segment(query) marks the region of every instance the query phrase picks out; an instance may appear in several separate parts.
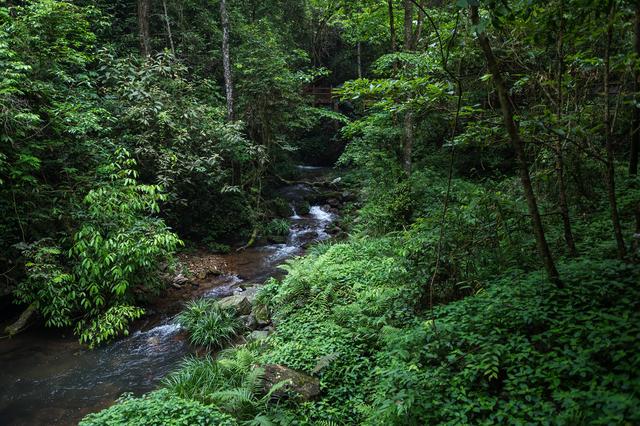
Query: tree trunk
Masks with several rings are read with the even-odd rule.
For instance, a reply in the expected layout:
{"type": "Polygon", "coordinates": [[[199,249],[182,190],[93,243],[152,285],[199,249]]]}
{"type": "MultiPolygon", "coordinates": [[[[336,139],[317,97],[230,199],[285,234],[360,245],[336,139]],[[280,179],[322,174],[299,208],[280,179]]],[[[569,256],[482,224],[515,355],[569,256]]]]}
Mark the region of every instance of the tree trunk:
{"type": "MultiPolygon", "coordinates": [[[[640,108],[634,104],[632,131],[632,135],[629,164],[629,175],[633,177],[637,176],[638,168],[638,159],[640,148],[640,108]]],[[[636,1],[635,18],[634,22],[635,32],[635,52],[640,58],[640,1],[636,1]]],[[[634,254],[636,253],[640,244],[640,202],[636,204],[635,219],[635,232],[632,247],[634,254]]],[[[634,76],[633,88],[634,94],[634,99],[639,103],[638,93],[640,90],[640,71],[636,69],[634,76]]]]}
{"type": "Polygon", "coordinates": [[[357,43],[357,74],[359,79],[363,78],[362,77],[362,58],[361,43],[359,40],[357,43]]]}
{"type": "Polygon", "coordinates": [[[623,236],[618,212],[615,188],[615,167],[611,123],[610,98],[610,53],[613,34],[613,22],[615,15],[615,2],[611,1],[610,9],[608,19],[606,41],[604,59],[604,81],[603,85],[604,95],[604,119],[605,135],[606,161],[606,173],[605,178],[611,212],[611,217],[617,248],[619,258],[622,259],[626,256],[626,248],[623,236]]]}
{"type": "MultiPolygon", "coordinates": [[[[576,257],[578,253],[576,248],[572,230],[571,222],[566,193],[566,185],[564,175],[563,140],[563,136],[558,135],[555,148],[556,162],[556,172],[559,195],[559,206],[563,223],[564,236],[570,257],[576,257]]],[[[558,57],[557,84],[557,116],[559,125],[562,121],[564,100],[563,97],[564,58],[564,21],[563,17],[564,9],[563,1],[561,0],[559,13],[560,17],[560,25],[558,33],[557,51],[558,57]]]]}
{"type": "Polygon", "coordinates": [[[404,117],[404,133],[403,156],[403,169],[407,176],[411,176],[412,164],[412,151],[414,139],[414,127],[413,112],[407,111],[404,117]]]}
{"type": "Polygon", "coordinates": [[[151,52],[150,39],[149,20],[150,14],[150,0],[138,0],[137,4],[138,8],[137,14],[138,22],[139,39],[140,51],[141,55],[146,57],[150,56],[151,52]]]}
{"type": "MultiPolygon", "coordinates": [[[[414,140],[414,127],[413,112],[407,111],[404,117],[404,132],[403,155],[403,169],[407,176],[411,176],[412,162],[412,151],[414,140]]],[[[413,42],[414,35],[413,30],[413,16],[414,6],[412,0],[403,0],[404,6],[404,49],[407,53],[414,49],[413,42]]]]}
{"type": "Polygon", "coordinates": [[[414,33],[412,42],[413,50],[417,50],[418,41],[420,40],[425,17],[424,8],[424,0],[420,0],[418,11],[418,16],[416,28],[414,33]]]}
{"type": "Polygon", "coordinates": [[[167,7],[166,0],[163,0],[164,20],[165,20],[167,32],[170,44],[170,48],[173,55],[175,56],[175,48],[173,39],[172,34],[171,27],[169,19],[167,7]]]}
{"type": "MultiPolygon", "coordinates": [[[[629,165],[629,174],[636,177],[638,168],[638,159],[640,148],[640,108],[634,105],[633,115],[632,136],[629,165]]],[[[640,58],[640,1],[636,1],[634,28],[635,26],[635,52],[640,58]]],[[[634,75],[634,81],[633,88],[636,101],[638,101],[638,93],[640,90],[640,71],[636,68],[634,75]]]]}
{"type": "Polygon", "coordinates": [[[17,321],[12,324],[7,326],[4,331],[10,336],[13,336],[25,329],[28,324],[30,319],[36,312],[34,305],[33,304],[28,306],[26,310],[20,315],[17,321]]]}
{"type": "Polygon", "coordinates": [[[230,27],[228,13],[226,5],[226,0],[221,0],[220,5],[221,23],[223,32],[222,39],[223,70],[224,74],[227,109],[227,118],[229,122],[234,121],[234,109],[233,84],[231,68],[230,51],[229,43],[230,35],[230,27]]]}
{"type": "Polygon", "coordinates": [[[396,52],[396,35],[395,26],[394,11],[393,0],[388,0],[389,27],[390,31],[390,41],[391,53],[396,52]]]}
{"type": "Polygon", "coordinates": [[[414,5],[412,0],[403,0],[404,6],[404,51],[410,51],[414,50],[413,41],[414,37],[413,28],[413,19],[414,5]]]}
{"type": "MultiPolygon", "coordinates": [[[[484,32],[477,32],[478,40],[487,62],[488,67],[492,75],[495,87],[498,93],[504,124],[516,156],[518,168],[531,219],[538,252],[542,259],[548,278],[558,286],[563,287],[547,242],[535,195],[530,178],[528,165],[525,152],[524,145],[513,117],[512,104],[500,68],[491,48],[488,38],[484,32]]],[[[477,28],[479,23],[478,6],[470,6],[471,21],[477,28]]]]}

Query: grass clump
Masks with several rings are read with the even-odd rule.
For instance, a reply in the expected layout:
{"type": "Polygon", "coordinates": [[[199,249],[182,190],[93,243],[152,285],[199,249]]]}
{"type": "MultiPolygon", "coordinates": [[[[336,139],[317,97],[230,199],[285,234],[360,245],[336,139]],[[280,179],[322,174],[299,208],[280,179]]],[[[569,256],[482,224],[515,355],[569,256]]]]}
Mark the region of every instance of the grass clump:
{"type": "Polygon", "coordinates": [[[262,413],[269,411],[268,403],[273,395],[280,387],[274,386],[269,393],[264,391],[262,381],[264,372],[262,368],[257,367],[261,343],[255,342],[240,347],[222,351],[216,360],[210,356],[199,358],[192,357],[185,360],[180,368],[165,379],[164,384],[170,392],[181,398],[190,399],[209,405],[242,421],[254,419],[262,413]]]}
{"type": "Polygon", "coordinates": [[[203,347],[209,350],[219,349],[230,343],[233,338],[241,331],[242,325],[237,317],[234,309],[220,306],[214,299],[201,299],[188,303],[185,310],[178,317],[178,321],[189,333],[191,343],[195,345],[203,347]]]}
{"type": "Polygon", "coordinates": [[[274,219],[264,225],[263,230],[263,234],[270,236],[278,236],[283,237],[288,235],[290,228],[291,224],[289,220],[280,218],[278,219],[274,219]]]}

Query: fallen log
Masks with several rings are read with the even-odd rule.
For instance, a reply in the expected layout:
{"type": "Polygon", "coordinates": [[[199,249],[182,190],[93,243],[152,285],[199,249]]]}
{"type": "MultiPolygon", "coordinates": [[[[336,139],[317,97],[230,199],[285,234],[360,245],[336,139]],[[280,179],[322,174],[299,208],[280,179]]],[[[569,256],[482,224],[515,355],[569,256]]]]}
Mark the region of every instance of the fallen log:
{"type": "Polygon", "coordinates": [[[4,331],[10,336],[14,336],[26,328],[31,317],[35,314],[36,310],[34,305],[32,304],[24,311],[22,313],[16,321],[12,324],[6,327],[4,331]]]}

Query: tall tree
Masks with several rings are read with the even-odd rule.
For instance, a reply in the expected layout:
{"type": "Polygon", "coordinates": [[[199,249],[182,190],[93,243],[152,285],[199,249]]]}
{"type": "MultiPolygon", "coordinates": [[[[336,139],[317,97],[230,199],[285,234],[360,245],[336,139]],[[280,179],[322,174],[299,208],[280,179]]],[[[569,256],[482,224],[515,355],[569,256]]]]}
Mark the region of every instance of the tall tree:
{"type": "Polygon", "coordinates": [[[163,0],[163,6],[164,18],[166,26],[168,38],[170,43],[170,48],[173,55],[175,55],[175,48],[172,33],[171,26],[169,18],[167,5],[166,0],[163,0]]]}
{"type": "MultiPolygon", "coordinates": [[[[414,127],[413,112],[409,109],[405,112],[404,119],[404,127],[403,156],[403,168],[408,177],[409,175],[410,177],[412,165],[412,155],[414,139],[414,127]]],[[[414,5],[412,0],[403,0],[404,12],[404,50],[409,53],[415,49],[414,43],[415,44],[413,28],[413,19],[414,5]]]]}
{"type": "Polygon", "coordinates": [[[357,74],[359,79],[363,78],[362,77],[362,52],[361,43],[362,42],[358,41],[356,46],[357,52],[357,74]]]}
{"type": "Polygon", "coordinates": [[[138,23],[139,41],[140,53],[144,56],[150,56],[151,52],[150,33],[150,26],[149,22],[150,16],[150,0],[137,0],[137,15],[138,23]]]}
{"type": "Polygon", "coordinates": [[[233,87],[233,82],[231,68],[231,63],[229,42],[230,38],[230,26],[226,0],[220,0],[220,10],[222,30],[222,44],[223,66],[223,71],[225,83],[226,100],[227,108],[227,117],[228,121],[234,121],[235,117],[233,87]]]}
{"type": "Polygon", "coordinates": [[[607,20],[606,38],[604,56],[603,90],[604,94],[604,133],[606,156],[606,171],[605,178],[609,202],[610,206],[611,218],[617,247],[618,257],[623,259],[626,255],[626,247],[623,236],[618,210],[615,188],[615,164],[613,142],[610,97],[610,63],[613,33],[613,27],[616,14],[616,8],[615,1],[611,0],[609,3],[609,10],[607,20]]]}
{"type": "MultiPolygon", "coordinates": [[[[633,108],[632,137],[630,151],[629,170],[629,174],[633,176],[637,176],[638,164],[638,160],[640,148],[640,108],[634,104],[633,108]]],[[[635,10],[634,21],[635,34],[634,41],[635,52],[638,57],[640,57],[640,1],[637,1],[635,10]]],[[[633,90],[637,99],[637,97],[640,90],[640,71],[636,65],[634,73],[633,90]]]]}
{"type": "Polygon", "coordinates": [[[529,172],[529,168],[524,145],[514,118],[512,103],[499,65],[491,47],[489,39],[480,25],[478,5],[469,5],[472,24],[476,27],[477,37],[493,79],[494,85],[498,94],[504,124],[508,134],[511,144],[516,156],[520,178],[532,223],[537,249],[542,259],[548,278],[558,286],[562,285],[556,266],[547,242],[529,172]]]}
{"type": "MultiPolygon", "coordinates": [[[[564,173],[564,158],[563,149],[564,137],[558,134],[555,145],[556,165],[556,173],[558,189],[558,198],[560,211],[563,223],[564,236],[568,251],[570,256],[577,256],[577,251],[573,234],[567,199],[565,178],[564,173]]],[[[559,0],[559,24],[557,34],[557,74],[556,78],[557,88],[557,117],[558,123],[562,123],[564,102],[564,90],[563,86],[564,74],[564,33],[565,29],[564,12],[564,0],[559,0]]]]}
{"type": "Polygon", "coordinates": [[[389,21],[390,39],[390,43],[391,53],[396,52],[397,46],[395,24],[394,7],[393,0],[388,0],[388,13],[389,21]]]}

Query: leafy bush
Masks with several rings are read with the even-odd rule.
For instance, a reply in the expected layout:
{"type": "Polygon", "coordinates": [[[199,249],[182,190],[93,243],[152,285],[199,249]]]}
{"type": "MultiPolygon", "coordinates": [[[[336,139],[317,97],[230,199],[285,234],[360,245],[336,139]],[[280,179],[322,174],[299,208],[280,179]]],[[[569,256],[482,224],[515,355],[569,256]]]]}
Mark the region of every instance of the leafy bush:
{"type": "Polygon", "coordinates": [[[118,57],[116,53],[105,49],[100,56],[102,71],[101,76],[104,89],[108,94],[107,106],[118,119],[112,130],[144,166],[145,179],[162,185],[166,192],[168,202],[164,212],[167,221],[183,235],[198,239],[207,236],[213,239],[227,239],[246,228],[251,228],[253,219],[248,196],[232,173],[253,172],[253,162],[264,161],[264,149],[246,137],[242,123],[225,123],[225,109],[220,107],[219,89],[214,82],[204,78],[192,80],[186,65],[170,54],[160,54],[142,60],[137,54],[118,57]],[[228,166],[234,163],[234,170],[228,166]]]}
{"type": "Polygon", "coordinates": [[[177,426],[181,425],[214,426],[232,426],[238,424],[233,418],[220,412],[214,408],[197,402],[177,397],[166,390],[161,390],[146,395],[140,398],[136,398],[131,395],[127,394],[120,398],[117,404],[110,408],[97,413],[88,415],[80,422],[80,426],[105,426],[109,425],[150,426],[177,426]]]}
{"type": "Polygon", "coordinates": [[[223,347],[231,341],[238,333],[242,328],[241,322],[239,321],[233,308],[227,308],[221,307],[214,299],[201,299],[188,303],[185,310],[178,317],[178,322],[190,333],[190,340],[193,344],[204,347],[209,350],[223,347]]]}
{"type": "Polygon", "coordinates": [[[109,342],[119,336],[124,335],[128,335],[128,329],[129,323],[141,317],[144,313],[144,309],[128,305],[115,305],[110,307],[96,317],[89,320],[81,320],[77,325],[75,329],[76,333],[80,335],[80,342],[88,344],[91,349],[103,343],[109,342]]]}
{"type": "Polygon", "coordinates": [[[371,380],[376,384],[367,424],[439,424],[443,423],[484,424],[516,423],[529,424],[551,422],[557,424],[634,424],[639,422],[640,359],[636,346],[640,325],[638,302],[640,269],[615,261],[594,261],[584,260],[567,264],[560,268],[567,288],[560,290],[543,280],[538,273],[520,277],[506,277],[488,286],[486,291],[465,300],[437,308],[435,321],[417,321],[415,326],[402,329],[387,328],[383,334],[384,347],[376,357],[377,367],[371,380]]]}
{"type": "Polygon", "coordinates": [[[170,257],[181,241],[165,225],[163,221],[152,216],[159,212],[159,202],[165,198],[159,187],[139,184],[136,180],[136,173],[130,168],[136,165],[125,150],[118,150],[113,162],[103,168],[109,179],[98,188],[91,190],[85,198],[83,208],[77,216],[82,226],[73,236],[71,247],[64,257],[60,248],[42,243],[26,248],[25,254],[31,259],[27,264],[27,278],[18,286],[16,297],[19,302],[32,304],[44,315],[47,325],[59,327],[74,325],[81,342],[93,347],[126,332],[128,323],[142,315],[143,310],[133,307],[137,292],[157,292],[160,287],[159,273],[160,263],[170,257]]]}

